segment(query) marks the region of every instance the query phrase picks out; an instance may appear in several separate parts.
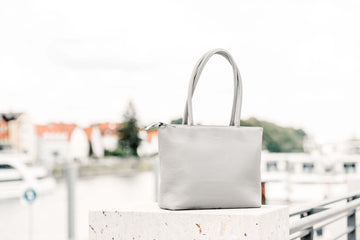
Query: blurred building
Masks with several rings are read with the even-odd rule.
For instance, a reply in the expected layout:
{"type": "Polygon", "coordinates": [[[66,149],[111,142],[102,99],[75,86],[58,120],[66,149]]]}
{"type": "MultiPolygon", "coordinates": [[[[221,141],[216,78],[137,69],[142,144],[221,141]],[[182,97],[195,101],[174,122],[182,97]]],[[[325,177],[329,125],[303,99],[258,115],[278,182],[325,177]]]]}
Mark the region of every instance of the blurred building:
{"type": "Polygon", "coordinates": [[[321,146],[321,152],[324,154],[329,154],[327,155],[333,154],[337,154],[356,155],[360,155],[360,140],[355,138],[354,139],[350,139],[345,141],[339,142],[333,142],[323,143],[321,146]]]}
{"type": "Polygon", "coordinates": [[[24,113],[0,113],[0,142],[1,148],[6,148],[9,146],[16,151],[20,153],[24,153],[28,155],[30,159],[35,159],[36,153],[36,141],[35,128],[28,114],[24,113]]]}
{"type": "Polygon", "coordinates": [[[89,149],[89,145],[88,138],[84,130],[75,124],[51,123],[47,125],[36,125],[37,143],[37,158],[40,163],[49,167],[51,167],[55,164],[61,164],[65,163],[69,161],[77,161],[85,165],[88,161],[89,149]]]}
{"type": "Polygon", "coordinates": [[[108,122],[104,123],[99,123],[95,125],[99,127],[101,133],[102,141],[103,148],[108,151],[113,151],[117,148],[118,144],[118,133],[117,131],[120,126],[120,123],[111,123],[108,122]]]}
{"type": "Polygon", "coordinates": [[[140,145],[138,149],[138,152],[139,156],[144,157],[149,156],[153,156],[158,153],[158,130],[156,129],[152,129],[148,131],[142,130],[139,131],[139,135],[142,140],[140,145]]]}
{"type": "Polygon", "coordinates": [[[99,127],[95,125],[84,129],[85,132],[87,136],[89,143],[90,150],[89,152],[90,156],[97,158],[101,158],[104,157],[104,148],[103,144],[102,135],[99,127]]]}
{"type": "Polygon", "coordinates": [[[360,140],[355,138],[353,139],[351,139],[344,142],[340,145],[340,151],[341,151],[347,154],[354,154],[359,155],[360,153],[360,140]]]}
{"type": "Polygon", "coordinates": [[[8,145],[9,143],[9,137],[8,126],[7,121],[5,121],[2,117],[1,115],[0,124],[0,145],[8,145]]]}

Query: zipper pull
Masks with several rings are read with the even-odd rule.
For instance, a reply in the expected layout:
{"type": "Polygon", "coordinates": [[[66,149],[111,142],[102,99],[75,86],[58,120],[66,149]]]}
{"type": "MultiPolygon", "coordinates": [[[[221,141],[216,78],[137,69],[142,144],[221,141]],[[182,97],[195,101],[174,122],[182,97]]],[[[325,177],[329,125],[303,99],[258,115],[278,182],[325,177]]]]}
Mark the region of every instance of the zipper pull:
{"type": "Polygon", "coordinates": [[[145,128],[145,131],[147,131],[151,129],[152,128],[159,128],[161,126],[166,126],[167,124],[160,122],[156,122],[154,123],[153,123],[149,125],[145,128]]]}

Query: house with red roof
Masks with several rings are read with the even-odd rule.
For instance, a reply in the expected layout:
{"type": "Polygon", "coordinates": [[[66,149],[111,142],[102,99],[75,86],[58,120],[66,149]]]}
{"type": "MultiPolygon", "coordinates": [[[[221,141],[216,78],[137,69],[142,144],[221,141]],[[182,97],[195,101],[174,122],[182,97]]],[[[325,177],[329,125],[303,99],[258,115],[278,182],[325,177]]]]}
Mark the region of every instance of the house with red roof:
{"type": "Polygon", "coordinates": [[[57,123],[52,123],[45,125],[36,125],[37,145],[37,158],[40,163],[46,166],[51,167],[57,164],[62,164],[70,161],[74,161],[79,162],[84,164],[88,162],[89,148],[89,143],[88,138],[86,132],[75,124],[57,123]]]}
{"type": "Polygon", "coordinates": [[[158,130],[156,129],[151,129],[147,131],[143,130],[145,129],[140,129],[142,130],[139,130],[139,136],[142,140],[140,146],[138,147],[138,151],[137,151],[140,157],[144,157],[153,156],[157,154],[158,152],[158,130]]]}
{"type": "Polygon", "coordinates": [[[0,149],[7,149],[11,148],[14,152],[23,153],[28,156],[29,161],[35,160],[36,152],[36,141],[35,130],[34,125],[30,117],[27,113],[14,113],[8,112],[6,113],[0,113],[0,149]]]}
{"type": "Polygon", "coordinates": [[[118,134],[118,128],[120,127],[121,123],[114,123],[107,122],[103,123],[99,123],[95,125],[98,126],[102,137],[102,144],[104,149],[109,151],[113,151],[117,148],[118,144],[119,135],[118,134]]]}
{"type": "Polygon", "coordinates": [[[86,133],[89,144],[91,150],[89,151],[91,156],[91,157],[100,158],[104,157],[104,148],[102,140],[102,136],[100,128],[96,125],[92,125],[84,129],[85,133],[86,133]]]}
{"type": "MultiPolygon", "coordinates": [[[[104,123],[99,123],[95,125],[99,127],[102,139],[102,143],[104,150],[113,151],[118,147],[119,135],[118,130],[122,123],[112,123],[106,122],[104,123]]],[[[147,131],[139,127],[139,136],[142,140],[140,145],[138,148],[138,152],[139,156],[143,156],[143,157],[155,155],[158,151],[158,133],[157,129],[154,129],[147,131]]]]}

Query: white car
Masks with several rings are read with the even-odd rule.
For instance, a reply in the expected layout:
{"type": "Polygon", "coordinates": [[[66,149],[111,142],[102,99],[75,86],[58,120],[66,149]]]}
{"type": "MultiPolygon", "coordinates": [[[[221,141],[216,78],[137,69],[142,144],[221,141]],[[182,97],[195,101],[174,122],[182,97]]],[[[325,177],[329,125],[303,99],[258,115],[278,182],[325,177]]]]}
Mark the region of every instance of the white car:
{"type": "Polygon", "coordinates": [[[17,157],[17,154],[0,154],[0,200],[4,199],[17,198],[23,197],[24,194],[27,189],[33,189],[37,194],[41,194],[49,192],[55,188],[56,184],[55,179],[48,175],[48,171],[42,167],[29,167],[24,164],[22,160],[17,157]]]}

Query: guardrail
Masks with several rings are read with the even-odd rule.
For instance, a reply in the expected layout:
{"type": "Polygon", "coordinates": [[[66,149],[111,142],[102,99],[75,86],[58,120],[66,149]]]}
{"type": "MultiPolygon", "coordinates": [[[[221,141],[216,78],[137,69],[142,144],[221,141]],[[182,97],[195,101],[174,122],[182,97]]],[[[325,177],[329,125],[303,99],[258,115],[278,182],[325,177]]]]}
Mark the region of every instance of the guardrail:
{"type": "Polygon", "coordinates": [[[324,201],[318,204],[303,208],[294,212],[290,213],[290,240],[298,239],[305,240],[313,240],[315,236],[315,231],[322,231],[324,227],[341,219],[347,218],[347,228],[342,232],[336,236],[333,236],[332,239],[338,239],[346,235],[348,240],[356,240],[356,228],[360,226],[356,224],[356,212],[360,205],[360,192],[354,192],[339,198],[324,201]]]}

